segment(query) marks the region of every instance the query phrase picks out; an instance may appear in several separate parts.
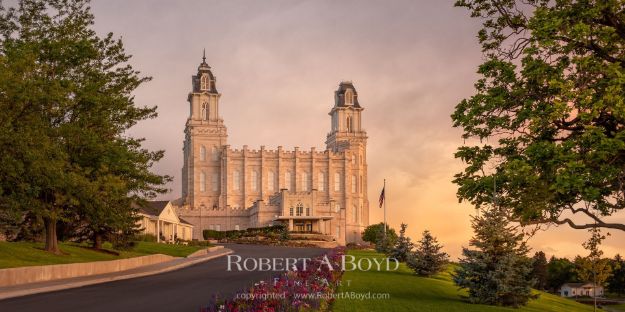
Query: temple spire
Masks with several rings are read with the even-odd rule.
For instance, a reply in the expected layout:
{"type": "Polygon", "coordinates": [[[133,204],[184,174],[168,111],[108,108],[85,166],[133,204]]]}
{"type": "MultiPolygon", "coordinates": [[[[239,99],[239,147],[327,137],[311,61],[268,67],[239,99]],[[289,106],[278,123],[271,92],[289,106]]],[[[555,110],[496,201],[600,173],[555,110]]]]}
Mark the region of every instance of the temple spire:
{"type": "Polygon", "coordinates": [[[203,50],[203,55],[202,60],[203,58],[203,63],[206,63],[205,48],[203,50]]]}

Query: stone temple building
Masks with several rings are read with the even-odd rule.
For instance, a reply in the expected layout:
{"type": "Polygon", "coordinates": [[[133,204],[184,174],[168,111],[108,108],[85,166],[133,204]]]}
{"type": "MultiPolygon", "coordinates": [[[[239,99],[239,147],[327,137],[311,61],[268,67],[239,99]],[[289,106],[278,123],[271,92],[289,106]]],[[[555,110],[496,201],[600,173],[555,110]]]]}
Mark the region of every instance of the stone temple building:
{"type": "Polygon", "coordinates": [[[216,78],[204,58],[192,80],[192,89],[188,96],[189,114],[184,131],[185,135],[183,150],[184,162],[182,169],[182,197],[173,202],[180,216],[194,225],[193,237],[200,238],[203,229],[223,231],[260,227],[284,223],[294,232],[311,232],[329,235],[340,244],[361,241],[361,233],[369,223],[369,206],[367,191],[366,133],[362,127],[361,115],[364,108],[360,105],[357,91],[351,82],[341,82],[335,92],[334,102],[330,109],[331,128],[326,138],[326,150],[317,151],[314,147],[304,150],[298,148],[288,151],[279,146],[273,151],[262,146],[258,149],[250,149],[245,145],[240,149],[229,147],[227,140],[227,128],[220,114],[220,94],[217,89],[216,78]]]}

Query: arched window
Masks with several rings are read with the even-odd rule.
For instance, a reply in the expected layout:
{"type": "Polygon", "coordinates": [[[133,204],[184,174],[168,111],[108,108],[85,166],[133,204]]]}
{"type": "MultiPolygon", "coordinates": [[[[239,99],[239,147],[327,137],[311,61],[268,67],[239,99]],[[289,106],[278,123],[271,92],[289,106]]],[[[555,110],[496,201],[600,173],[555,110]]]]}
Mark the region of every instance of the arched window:
{"type": "Polygon", "coordinates": [[[363,191],[363,178],[361,174],[359,181],[359,188],[362,193],[363,191]]]}
{"type": "Polygon", "coordinates": [[[326,181],[325,173],[321,172],[318,175],[318,190],[321,191],[325,191],[325,186],[326,184],[325,179],[326,181]]]}
{"type": "Polygon", "coordinates": [[[310,209],[308,206],[306,209],[306,216],[310,216],[310,209]]]}
{"type": "Polygon", "coordinates": [[[294,215],[294,207],[291,206],[289,209],[289,215],[292,216],[294,215]]]}
{"type": "Polygon", "coordinates": [[[203,172],[201,172],[200,175],[200,190],[201,192],[205,192],[206,190],[206,174],[203,172]]]}
{"type": "Polygon", "coordinates": [[[349,116],[348,115],[346,124],[347,126],[347,132],[353,132],[352,125],[352,118],[353,117],[349,116]]]}
{"type": "Polygon", "coordinates": [[[347,105],[352,105],[353,103],[353,92],[352,94],[351,90],[347,90],[345,94],[345,101],[347,105]]]}
{"type": "Polygon", "coordinates": [[[214,161],[218,161],[219,159],[219,153],[217,148],[215,147],[217,146],[212,146],[211,149],[212,160],[214,161]]]}
{"type": "Polygon", "coordinates": [[[201,161],[205,161],[206,159],[206,148],[203,146],[201,146],[200,149],[200,159],[201,161]]]}
{"type": "Polygon", "coordinates": [[[273,171],[269,171],[268,174],[268,180],[267,187],[269,191],[274,191],[275,187],[275,175],[273,171]]]}
{"type": "Polygon", "coordinates": [[[341,189],[341,180],[340,173],[336,172],[334,175],[334,190],[335,192],[339,192],[341,189]]]}
{"type": "Polygon", "coordinates": [[[205,102],[202,104],[201,113],[201,119],[204,120],[208,120],[208,104],[209,103],[205,102]]]}
{"type": "Polygon", "coordinates": [[[291,188],[291,172],[289,171],[288,170],[285,174],[285,189],[290,190],[291,188]]]}
{"type": "Polygon", "coordinates": [[[303,205],[300,203],[298,203],[296,207],[296,216],[302,216],[303,214],[303,205]]]}
{"type": "Polygon", "coordinates": [[[215,193],[216,192],[219,190],[219,174],[217,173],[213,173],[212,178],[212,189],[215,193]]]}
{"type": "Polygon", "coordinates": [[[252,171],[251,176],[251,184],[252,182],[251,188],[254,192],[258,191],[258,172],[256,171],[252,171]]]}
{"type": "Polygon", "coordinates": [[[302,191],[308,191],[309,181],[308,173],[307,172],[303,172],[301,176],[301,181],[302,191]]]}
{"type": "Polygon", "coordinates": [[[240,188],[241,181],[240,176],[240,172],[237,170],[236,169],[233,173],[233,189],[235,190],[239,190],[240,188]]]}
{"type": "Polygon", "coordinates": [[[208,90],[209,87],[208,82],[208,75],[204,74],[201,77],[201,84],[200,89],[203,90],[208,90]]]}

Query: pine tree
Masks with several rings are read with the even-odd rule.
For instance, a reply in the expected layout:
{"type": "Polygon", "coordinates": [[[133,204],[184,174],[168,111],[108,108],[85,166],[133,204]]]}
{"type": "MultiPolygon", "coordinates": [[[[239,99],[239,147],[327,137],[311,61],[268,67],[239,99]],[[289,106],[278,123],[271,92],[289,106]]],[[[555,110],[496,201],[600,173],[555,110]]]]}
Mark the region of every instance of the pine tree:
{"type": "Polygon", "coordinates": [[[396,259],[401,262],[405,262],[409,257],[412,252],[414,245],[411,241],[409,237],[407,237],[405,233],[407,225],[402,223],[401,226],[400,235],[396,243],[390,253],[389,256],[396,259]]]}
{"type": "Polygon", "coordinates": [[[545,253],[541,251],[536,252],[533,258],[532,275],[536,281],[535,288],[542,290],[545,290],[547,286],[547,266],[548,264],[545,253]]]}
{"type": "Polygon", "coordinates": [[[388,255],[391,253],[394,247],[397,242],[397,237],[387,236],[385,237],[383,236],[378,239],[375,245],[375,248],[376,252],[382,253],[388,255]]]}
{"type": "Polygon", "coordinates": [[[496,305],[518,307],[524,305],[532,298],[531,287],[534,282],[531,277],[532,261],[526,255],[529,249],[523,240],[524,235],[518,231],[517,227],[510,224],[505,209],[498,207],[479,209],[483,213],[472,218],[472,225],[475,235],[469,243],[474,249],[463,248],[463,256],[453,277],[454,281],[460,288],[469,290],[469,302],[496,305]]]}
{"type": "Polygon", "coordinates": [[[424,276],[431,276],[443,270],[448,261],[448,254],[440,250],[444,247],[439,244],[436,238],[432,236],[428,230],[425,230],[421,239],[417,245],[414,253],[407,259],[407,264],[417,275],[424,276]]]}

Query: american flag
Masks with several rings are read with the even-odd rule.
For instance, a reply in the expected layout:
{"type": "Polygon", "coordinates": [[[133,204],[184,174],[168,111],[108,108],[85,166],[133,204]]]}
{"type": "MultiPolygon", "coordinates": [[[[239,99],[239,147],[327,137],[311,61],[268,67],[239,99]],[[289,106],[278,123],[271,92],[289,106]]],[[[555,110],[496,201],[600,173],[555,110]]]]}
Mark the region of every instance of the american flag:
{"type": "Polygon", "coordinates": [[[385,187],[383,187],[383,188],[380,195],[379,200],[379,208],[382,208],[385,198],[385,187]]]}

